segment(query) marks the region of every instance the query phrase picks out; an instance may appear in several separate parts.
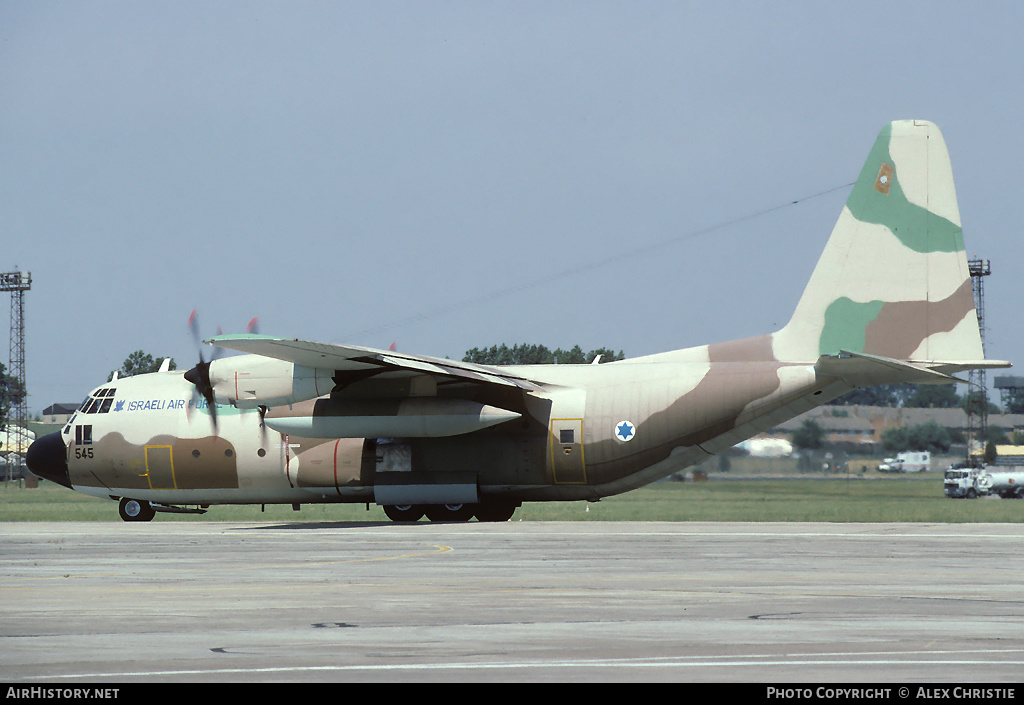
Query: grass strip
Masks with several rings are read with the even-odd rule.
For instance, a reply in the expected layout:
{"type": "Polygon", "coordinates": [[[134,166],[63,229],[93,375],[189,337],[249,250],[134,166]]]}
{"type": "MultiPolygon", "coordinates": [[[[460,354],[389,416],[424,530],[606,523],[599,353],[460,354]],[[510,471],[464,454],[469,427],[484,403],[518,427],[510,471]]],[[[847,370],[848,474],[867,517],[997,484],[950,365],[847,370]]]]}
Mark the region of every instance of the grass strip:
{"type": "MultiPolygon", "coordinates": [[[[679,521],[832,522],[919,522],[942,523],[983,522],[1014,523],[1024,521],[1024,501],[991,497],[972,500],[945,498],[940,473],[918,476],[861,476],[818,479],[715,479],[705,482],[661,482],[597,502],[530,502],[517,510],[512,521],[679,521]]],[[[23,488],[12,482],[0,490],[0,521],[120,521],[115,501],[91,497],[45,482],[37,488],[23,488]]],[[[305,504],[296,512],[288,505],[267,505],[264,512],[259,505],[215,505],[204,515],[158,513],[155,521],[282,521],[388,522],[380,506],[359,504],[305,504]]]]}

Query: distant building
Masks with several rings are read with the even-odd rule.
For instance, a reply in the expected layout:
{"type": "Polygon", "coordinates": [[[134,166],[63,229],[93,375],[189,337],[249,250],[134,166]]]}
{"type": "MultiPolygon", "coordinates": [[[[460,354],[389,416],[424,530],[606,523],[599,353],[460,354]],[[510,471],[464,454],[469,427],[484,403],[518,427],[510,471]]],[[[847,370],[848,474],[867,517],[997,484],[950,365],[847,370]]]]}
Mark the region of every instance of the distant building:
{"type": "Polygon", "coordinates": [[[77,410],[80,405],[79,403],[66,403],[62,404],[58,403],[50,406],[43,410],[42,415],[42,423],[53,424],[63,424],[67,422],[72,414],[77,410]]]}
{"type": "Polygon", "coordinates": [[[996,464],[1001,465],[1024,465],[1024,446],[1014,445],[997,445],[996,448],[997,457],[996,464]]]}
{"type": "MultiPolygon", "coordinates": [[[[812,420],[824,429],[827,442],[831,444],[846,443],[861,447],[866,451],[880,446],[882,433],[891,428],[916,425],[934,421],[940,426],[966,434],[968,430],[968,416],[962,408],[881,407],[852,405],[848,406],[822,406],[772,428],[760,437],[789,439],[806,420],[812,420]]],[[[1008,432],[1024,428],[1024,414],[988,414],[988,427],[1001,427],[1008,432]]]]}

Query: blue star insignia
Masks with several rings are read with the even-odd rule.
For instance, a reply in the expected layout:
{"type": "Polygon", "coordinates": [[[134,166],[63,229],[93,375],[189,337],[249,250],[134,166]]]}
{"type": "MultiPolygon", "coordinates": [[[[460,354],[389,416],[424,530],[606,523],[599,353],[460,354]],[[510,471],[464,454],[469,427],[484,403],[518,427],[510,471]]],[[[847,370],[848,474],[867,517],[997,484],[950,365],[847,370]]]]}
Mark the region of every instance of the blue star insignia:
{"type": "Polygon", "coordinates": [[[615,433],[616,437],[623,441],[628,441],[634,436],[635,428],[633,424],[628,421],[623,421],[616,426],[615,433]]]}

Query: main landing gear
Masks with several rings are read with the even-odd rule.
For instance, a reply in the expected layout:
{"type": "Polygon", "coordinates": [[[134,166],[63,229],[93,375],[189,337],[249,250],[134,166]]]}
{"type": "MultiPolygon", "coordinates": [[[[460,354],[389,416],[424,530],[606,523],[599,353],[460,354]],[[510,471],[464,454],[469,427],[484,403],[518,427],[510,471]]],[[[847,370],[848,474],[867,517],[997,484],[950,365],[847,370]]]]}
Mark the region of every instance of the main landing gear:
{"type": "Polygon", "coordinates": [[[122,519],[127,522],[136,521],[151,521],[155,515],[155,510],[149,502],[143,500],[139,500],[128,498],[121,498],[119,505],[119,513],[122,519]]]}
{"type": "MultiPolygon", "coordinates": [[[[415,522],[426,516],[431,522],[467,522],[475,516],[480,522],[502,522],[510,520],[520,503],[506,500],[492,500],[477,504],[409,505],[384,505],[384,512],[394,522],[415,522]]],[[[119,516],[126,522],[145,522],[153,519],[157,510],[149,501],[126,498],[119,499],[119,516]]],[[[159,511],[198,512],[200,510],[188,510],[159,504],[159,511]]]]}
{"type": "Polygon", "coordinates": [[[409,505],[384,505],[385,514],[394,522],[416,522],[425,515],[431,522],[465,522],[476,516],[480,522],[496,522],[509,521],[520,503],[510,501],[492,500],[478,504],[409,505]]]}

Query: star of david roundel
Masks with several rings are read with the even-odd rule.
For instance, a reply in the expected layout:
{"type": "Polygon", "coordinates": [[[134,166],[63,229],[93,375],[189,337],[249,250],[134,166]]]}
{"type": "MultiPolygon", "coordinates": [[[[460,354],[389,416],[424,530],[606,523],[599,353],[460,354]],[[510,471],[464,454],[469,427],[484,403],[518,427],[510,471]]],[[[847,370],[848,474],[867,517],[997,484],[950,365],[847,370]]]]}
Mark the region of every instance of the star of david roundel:
{"type": "Polygon", "coordinates": [[[617,439],[624,442],[628,442],[634,438],[636,428],[629,420],[623,420],[614,426],[614,434],[617,439]]]}

